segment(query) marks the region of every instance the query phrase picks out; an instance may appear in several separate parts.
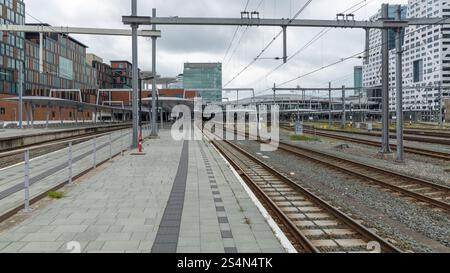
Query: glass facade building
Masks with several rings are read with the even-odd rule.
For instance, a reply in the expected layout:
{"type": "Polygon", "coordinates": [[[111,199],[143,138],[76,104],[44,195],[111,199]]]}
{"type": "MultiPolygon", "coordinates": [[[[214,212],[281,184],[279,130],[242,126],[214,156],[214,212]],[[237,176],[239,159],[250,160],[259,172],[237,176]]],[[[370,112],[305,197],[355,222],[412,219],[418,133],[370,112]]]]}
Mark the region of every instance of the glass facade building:
{"type": "Polygon", "coordinates": [[[363,84],[363,67],[361,66],[355,66],[354,69],[354,87],[359,89],[355,89],[355,95],[358,96],[365,96],[367,95],[363,93],[363,88],[362,90],[363,84]]]}
{"type": "Polygon", "coordinates": [[[184,67],[183,86],[185,90],[194,91],[198,91],[204,102],[222,102],[222,63],[186,63],[184,67]]]}
{"type": "MultiPolygon", "coordinates": [[[[19,33],[1,32],[0,30],[0,94],[9,95],[17,95],[18,90],[19,67],[23,64],[25,56],[24,53],[25,33],[19,33]]],[[[24,24],[25,20],[25,5],[23,1],[19,0],[0,0],[0,24],[24,24]]]]}
{"type": "MultiPolygon", "coordinates": [[[[39,60],[39,33],[28,32],[25,38],[25,54],[26,58],[25,65],[26,69],[25,86],[25,95],[48,96],[51,89],[81,89],[84,102],[95,102],[97,83],[97,77],[95,69],[86,63],[86,54],[87,46],[69,36],[53,33],[45,33],[43,39],[44,46],[43,59],[43,73],[40,73],[39,60]]],[[[73,93],[54,94],[61,98],[75,100],[77,99],[77,94],[73,93]]]]}

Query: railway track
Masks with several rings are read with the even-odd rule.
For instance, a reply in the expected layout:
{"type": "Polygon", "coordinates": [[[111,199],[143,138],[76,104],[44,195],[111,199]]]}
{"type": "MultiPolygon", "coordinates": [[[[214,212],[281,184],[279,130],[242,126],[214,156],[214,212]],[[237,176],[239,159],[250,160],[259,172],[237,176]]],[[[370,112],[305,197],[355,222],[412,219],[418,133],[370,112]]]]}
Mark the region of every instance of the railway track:
{"type": "Polygon", "coordinates": [[[401,174],[391,171],[351,160],[327,153],[286,143],[280,141],[279,149],[289,153],[315,162],[362,179],[369,182],[399,193],[405,196],[413,198],[422,203],[436,207],[450,213],[450,188],[417,178],[401,174]]]}
{"type": "Polygon", "coordinates": [[[278,148],[286,152],[291,154],[337,170],[359,178],[363,180],[381,187],[401,194],[407,197],[412,198],[423,205],[428,205],[442,210],[447,213],[450,213],[450,188],[446,186],[440,185],[421,179],[377,167],[341,157],[336,155],[308,148],[295,145],[280,141],[278,144],[278,148]]]}
{"type": "MultiPolygon", "coordinates": [[[[407,133],[407,131],[404,131],[404,140],[424,143],[444,145],[450,145],[450,134],[437,133],[433,136],[429,135],[424,132],[420,133],[420,132],[407,133]]],[[[382,136],[381,132],[357,132],[353,131],[352,134],[364,136],[375,137],[381,138],[382,136]]],[[[348,131],[339,130],[335,130],[317,129],[319,131],[326,132],[349,133],[348,131]]],[[[395,140],[396,138],[396,132],[390,134],[390,139],[395,140]]]]}
{"type": "MultiPolygon", "coordinates": [[[[315,131],[314,134],[319,136],[351,142],[370,146],[375,147],[381,147],[381,143],[377,141],[368,140],[364,139],[351,137],[347,136],[330,133],[329,132],[315,131]]],[[[404,148],[407,153],[428,157],[432,158],[446,161],[450,161],[450,154],[448,153],[430,150],[413,147],[405,146],[404,148]]],[[[293,128],[288,126],[280,126],[281,128],[289,131],[293,131],[293,128]]],[[[391,149],[395,150],[397,149],[397,145],[391,143],[391,149]]],[[[311,130],[305,130],[306,133],[311,133],[311,130]]]]}
{"type": "Polygon", "coordinates": [[[276,219],[293,244],[299,252],[323,253],[346,252],[402,252],[400,250],[373,232],[338,210],[317,196],[264,163],[239,147],[227,141],[212,141],[213,145],[225,156],[252,190],[276,219]]]}

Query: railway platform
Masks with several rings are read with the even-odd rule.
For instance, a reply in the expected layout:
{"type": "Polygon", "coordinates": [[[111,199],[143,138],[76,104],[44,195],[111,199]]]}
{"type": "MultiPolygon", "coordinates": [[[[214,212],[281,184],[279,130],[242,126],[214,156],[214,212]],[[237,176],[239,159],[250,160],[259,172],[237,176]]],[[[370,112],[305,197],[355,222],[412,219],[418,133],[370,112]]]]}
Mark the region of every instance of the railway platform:
{"type": "Polygon", "coordinates": [[[0,252],[69,252],[80,247],[80,252],[209,253],[263,253],[286,252],[293,249],[284,235],[276,228],[274,223],[250,191],[209,143],[202,141],[173,141],[168,130],[162,130],[160,139],[147,141],[144,145],[145,155],[134,155],[130,153],[117,157],[78,179],[73,184],[63,188],[64,198],[57,200],[45,199],[35,204],[31,213],[22,212],[6,220],[0,227],[0,252]]]}
{"type": "Polygon", "coordinates": [[[63,140],[69,138],[78,137],[86,135],[117,130],[123,128],[127,128],[131,125],[128,123],[106,124],[97,124],[88,123],[84,124],[67,124],[63,127],[36,128],[20,129],[4,129],[0,130],[0,152],[9,150],[22,148],[26,146],[37,145],[52,141],[63,140]]]}

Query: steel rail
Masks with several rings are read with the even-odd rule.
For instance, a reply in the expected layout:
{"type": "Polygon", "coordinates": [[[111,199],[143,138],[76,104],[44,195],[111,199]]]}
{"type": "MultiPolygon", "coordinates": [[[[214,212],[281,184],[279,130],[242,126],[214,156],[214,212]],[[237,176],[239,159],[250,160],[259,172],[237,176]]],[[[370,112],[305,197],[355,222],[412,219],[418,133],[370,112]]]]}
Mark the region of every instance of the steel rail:
{"type": "Polygon", "coordinates": [[[445,210],[445,211],[450,212],[450,203],[440,201],[420,193],[397,186],[382,179],[376,177],[382,175],[387,176],[410,183],[422,186],[427,187],[445,195],[444,200],[450,200],[450,188],[445,186],[439,185],[428,181],[394,172],[351,160],[327,153],[291,144],[280,142],[279,144],[279,148],[291,154],[297,155],[334,168],[344,172],[370,181],[381,186],[414,198],[445,210]],[[369,172],[369,174],[362,173],[358,168],[362,168],[369,172]],[[342,166],[342,163],[346,164],[351,166],[342,166]]]}
{"type": "MultiPolygon", "coordinates": [[[[278,148],[284,151],[313,161],[333,168],[351,175],[366,179],[378,185],[400,193],[442,209],[446,211],[447,213],[450,212],[450,188],[446,186],[440,185],[421,179],[405,175],[370,165],[358,162],[335,155],[316,150],[295,145],[280,141],[278,143],[278,148]],[[441,198],[445,201],[440,201],[417,192],[403,188],[392,183],[387,182],[381,178],[376,178],[376,175],[382,175],[395,178],[410,183],[423,186],[432,189],[445,196],[441,198]],[[363,168],[367,171],[372,173],[372,175],[366,175],[357,168],[363,168]],[[352,166],[343,166],[338,163],[339,162],[351,165],[352,166]],[[304,152],[297,152],[300,150],[304,152]],[[310,153],[309,155],[304,153],[310,153]]],[[[257,141],[264,143],[261,139],[257,141]]],[[[242,134],[242,132],[237,133],[242,134]]]]}
{"type": "MultiPolygon", "coordinates": [[[[225,144],[233,149],[236,157],[239,158],[246,157],[252,162],[265,169],[280,181],[284,183],[301,195],[305,197],[319,207],[353,230],[359,235],[368,240],[379,243],[383,252],[400,252],[402,251],[354,220],[311,192],[290,179],[241,148],[227,141],[220,142],[225,144]]],[[[275,212],[278,218],[282,220],[283,225],[288,228],[292,236],[296,237],[296,243],[300,244],[302,248],[308,252],[321,252],[294,223],[290,219],[281,209],[250,176],[247,171],[226,152],[226,148],[217,141],[212,141],[212,143],[231,164],[256,194],[270,207],[271,211],[275,212]]]]}
{"type": "MultiPolygon", "coordinates": [[[[450,154],[448,153],[424,149],[407,146],[403,147],[407,153],[419,155],[433,158],[446,161],[450,161],[450,154]]],[[[340,135],[315,131],[314,134],[318,136],[326,137],[330,138],[337,139],[370,146],[376,147],[380,147],[381,143],[377,141],[368,140],[340,135]]],[[[294,129],[290,127],[282,126],[280,127],[291,131],[294,129]]],[[[391,144],[391,148],[395,151],[397,147],[395,144],[391,144]]],[[[309,130],[305,130],[305,132],[312,132],[309,130]]]]}

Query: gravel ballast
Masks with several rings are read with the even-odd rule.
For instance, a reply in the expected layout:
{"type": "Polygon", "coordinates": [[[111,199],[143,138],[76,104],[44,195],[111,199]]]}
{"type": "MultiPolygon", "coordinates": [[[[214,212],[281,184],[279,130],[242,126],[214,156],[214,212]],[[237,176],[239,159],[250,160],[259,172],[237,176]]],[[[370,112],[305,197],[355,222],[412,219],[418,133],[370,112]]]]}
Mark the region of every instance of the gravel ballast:
{"type": "Polygon", "coordinates": [[[290,140],[290,137],[293,133],[282,130],[280,133],[280,139],[289,143],[312,148],[317,150],[322,151],[353,160],[408,175],[423,179],[438,184],[446,186],[450,186],[450,162],[446,162],[439,160],[431,159],[420,156],[408,154],[405,154],[405,162],[401,164],[397,163],[394,159],[384,159],[379,157],[378,153],[379,149],[375,147],[327,138],[321,137],[319,142],[294,142],[290,140]],[[350,147],[343,150],[336,148],[342,144],[346,144],[350,147]]]}
{"type": "MultiPolygon", "coordinates": [[[[362,220],[366,226],[375,228],[380,235],[394,240],[402,249],[418,252],[450,252],[450,219],[448,215],[409,201],[391,192],[387,192],[379,188],[371,186],[360,179],[347,175],[335,170],[327,169],[317,164],[282,151],[270,152],[261,152],[259,144],[253,141],[239,141],[238,144],[267,163],[273,166],[322,197],[334,205],[340,207],[345,212],[350,214],[353,218],[362,220]]],[[[330,152],[336,144],[328,143],[315,143],[310,145],[330,152]]],[[[363,158],[364,148],[358,147],[361,156],[345,150],[346,155],[354,159],[363,158]]],[[[366,157],[367,163],[374,163],[374,159],[366,157]]],[[[373,148],[368,151],[373,153],[373,148]]],[[[343,153],[334,151],[340,155],[343,153]]],[[[376,160],[381,162],[384,160],[376,160]]]]}

